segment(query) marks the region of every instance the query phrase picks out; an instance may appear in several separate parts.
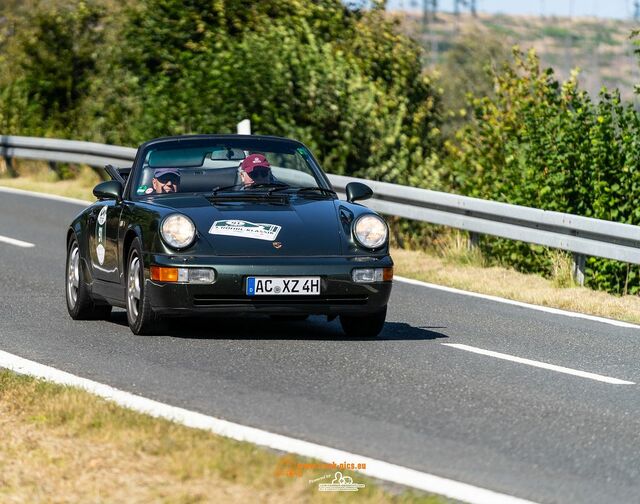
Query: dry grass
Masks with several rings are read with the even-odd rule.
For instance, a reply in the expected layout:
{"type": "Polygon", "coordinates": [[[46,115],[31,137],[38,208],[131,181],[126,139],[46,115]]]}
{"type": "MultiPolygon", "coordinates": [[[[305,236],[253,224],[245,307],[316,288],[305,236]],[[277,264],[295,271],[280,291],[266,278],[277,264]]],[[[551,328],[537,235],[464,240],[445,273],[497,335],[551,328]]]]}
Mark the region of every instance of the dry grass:
{"type": "Polygon", "coordinates": [[[391,494],[358,473],[352,475],[355,481],[366,482],[366,487],[354,495],[330,495],[317,491],[317,485],[307,482],[327,471],[307,472],[301,477],[274,476],[282,456],[274,452],[133,412],[80,390],[52,384],[0,370],[0,478],[0,501],[21,503],[149,502],[194,503],[205,502],[343,502],[357,497],[359,503],[410,502],[436,503],[445,502],[442,498],[409,492],[391,494]]]}
{"type": "MultiPolygon", "coordinates": [[[[40,162],[14,160],[15,167],[20,176],[16,178],[0,178],[0,186],[8,187],[88,200],[95,200],[92,194],[92,188],[102,180],[91,168],[85,166],[75,168],[77,175],[72,179],[62,180],[50,169],[46,163],[40,162]]],[[[6,174],[4,167],[0,166],[0,174],[6,174]]],[[[4,165],[3,160],[0,165],[4,165]]]]}
{"type": "Polygon", "coordinates": [[[423,252],[394,249],[392,255],[395,262],[395,272],[399,275],[438,284],[519,301],[632,322],[640,323],[640,296],[624,296],[620,297],[582,287],[575,287],[571,278],[571,267],[570,260],[566,254],[558,253],[554,261],[556,271],[554,278],[549,280],[533,274],[525,274],[502,267],[484,267],[472,262],[465,264],[447,257],[439,257],[436,253],[428,254],[423,252]]]}

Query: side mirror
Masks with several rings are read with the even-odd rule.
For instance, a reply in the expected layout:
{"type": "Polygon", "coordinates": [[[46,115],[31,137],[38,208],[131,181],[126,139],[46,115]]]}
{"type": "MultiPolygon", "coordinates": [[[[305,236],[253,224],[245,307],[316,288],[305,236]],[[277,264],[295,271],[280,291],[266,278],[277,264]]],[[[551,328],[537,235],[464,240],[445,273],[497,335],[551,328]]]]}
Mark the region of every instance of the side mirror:
{"type": "Polygon", "coordinates": [[[122,200],[123,187],[121,183],[117,181],[112,180],[110,181],[106,181],[99,184],[93,189],[93,193],[95,197],[102,200],[107,199],[114,199],[118,202],[122,200]]]}
{"type": "Polygon", "coordinates": [[[371,198],[373,196],[373,192],[371,188],[364,184],[357,182],[351,182],[346,185],[346,194],[348,202],[353,202],[357,200],[363,200],[371,198]]]}

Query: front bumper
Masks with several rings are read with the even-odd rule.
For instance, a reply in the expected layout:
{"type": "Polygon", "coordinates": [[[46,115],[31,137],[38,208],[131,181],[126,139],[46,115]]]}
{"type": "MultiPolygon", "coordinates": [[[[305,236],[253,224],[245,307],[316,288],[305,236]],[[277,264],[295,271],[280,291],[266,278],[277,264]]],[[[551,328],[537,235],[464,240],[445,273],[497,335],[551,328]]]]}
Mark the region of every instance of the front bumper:
{"type": "Polygon", "coordinates": [[[392,282],[354,283],[351,276],[353,268],[382,268],[394,266],[389,255],[376,258],[321,257],[285,257],[281,258],[265,257],[188,257],[146,254],[144,260],[145,266],[145,292],[149,297],[153,310],[160,315],[176,316],[197,314],[220,313],[246,314],[251,313],[289,315],[317,314],[332,316],[343,314],[366,314],[376,312],[387,304],[391,292],[392,282]],[[316,296],[246,296],[246,279],[250,276],[321,276],[321,294],[316,296]],[[207,267],[216,269],[217,277],[215,283],[206,285],[169,283],[150,280],[149,269],[150,265],[181,267],[207,267]]]}

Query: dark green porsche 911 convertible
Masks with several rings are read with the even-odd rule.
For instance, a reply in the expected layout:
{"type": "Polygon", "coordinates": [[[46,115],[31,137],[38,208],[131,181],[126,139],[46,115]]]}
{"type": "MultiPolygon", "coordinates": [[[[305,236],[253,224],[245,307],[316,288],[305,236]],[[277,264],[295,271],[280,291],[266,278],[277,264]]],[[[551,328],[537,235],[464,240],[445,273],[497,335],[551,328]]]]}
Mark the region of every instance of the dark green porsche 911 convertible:
{"type": "Polygon", "coordinates": [[[372,197],[371,188],[354,181],[346,186],[347,201],[339,199],[317,161],[302,143],[278,137],[229,135],[196,135],[156,139],[139,146],[132,168],[118,170],[108,167],[113,180],[101,183],[93,191],[98,200],[72,221],[67,234],[66,293],[68,311],[73,319],[108,318],[113,306],[126,308],[130,329],[136,334],[155,333],[164,317],[216,314],[260,314],[301,320],[310,315],[326,315],[329,321],[338,316],[346,334],[355,337],[376,337],[383,328],[392,284],[393,263],[389,253],[387,224],[378,214],[355,201],[372,197]]]}

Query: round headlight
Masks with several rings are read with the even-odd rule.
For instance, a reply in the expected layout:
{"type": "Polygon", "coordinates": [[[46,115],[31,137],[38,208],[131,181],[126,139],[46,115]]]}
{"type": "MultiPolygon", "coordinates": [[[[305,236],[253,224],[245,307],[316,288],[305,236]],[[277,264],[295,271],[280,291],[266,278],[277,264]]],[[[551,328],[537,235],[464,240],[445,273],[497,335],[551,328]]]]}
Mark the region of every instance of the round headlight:
{"type": "Polygon", "coordinates": [[[171,214],[164,219],[161,225],[161,234],[164,241],[171,247],[177,249],[182,249],[188,247],[194,240],[196,231],[195,226],[189,217],[179,214],[171,214]]]}
{"type": "Polygon", "coordinates": [[[375,215],[368,214],[360,217],[354,222],[354,234],[358,242],[364,246],[364,247],[373,249],[382,246],[387,239],[388,231],[387,226],[383,219],[375,215]]]}

